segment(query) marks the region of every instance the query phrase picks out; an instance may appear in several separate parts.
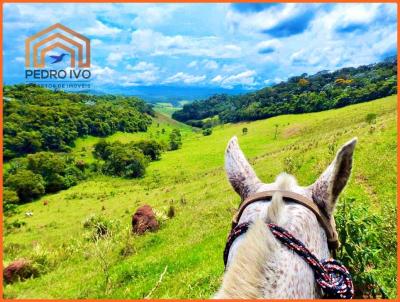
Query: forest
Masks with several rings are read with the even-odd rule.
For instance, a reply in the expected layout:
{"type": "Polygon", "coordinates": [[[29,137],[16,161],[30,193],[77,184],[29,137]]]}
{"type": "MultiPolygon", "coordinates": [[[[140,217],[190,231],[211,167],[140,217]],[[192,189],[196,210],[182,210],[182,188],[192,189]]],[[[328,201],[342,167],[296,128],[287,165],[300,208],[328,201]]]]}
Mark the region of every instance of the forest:
{"type": "Polygon", "coordinates": [[[146,131],[151,122],[150,116],[155,114],[150,105],[135,97],[127,97],[110,95],[98,96],[86,94],[78,94],[59,91],[53,91],[33,85],[4,86],[3,132],[4,140],[3,152],[5,161],[28,154],[43,151],[67,152],[73,146],[76,139],[88,135],[106,137],[118,131],[131,133],[141,131],[146,131]]]}
{"type": "Polygon", "coordinates": [[[270,87],[266,87],[258,91],[236,96],[224,94],[215,95],[207,99],[185,104],[182,109],[173,113],[172,117],[177,120],[193,126],[207,128],[211,126],[209,118],[213,118],[214,122],[222,123],[257,120],[285,114],[316,112],[368,101],[392,95],[397,93],[397,57],[389,57],[382,62],[364,66],[344,68],[331,72],[324,70],[312,75],[304,74],[292,77],[285,81],[270,87]]]}
{"type": "Polygon", "coordinates": [[[135,97],[111,96],[112,95],[99,96],[53,91],[33,85],[17,85],[4,87],[4,140],[3,151],[6,168],[4,172],[3,207],[6,216],[15,212],[18,204],[27,203],[49,193],[53,193],[70,188],[88,177],[99,174],[128,178],[142,177],[150,161],[159,160],[163,151],[179,149],[182,143],[179,129],[172,129],[168,142],[163,144],[154,140],[142,140],[131,144],[109,143],[104,139],[94,146],[93,154],[96,160],[89,164],[71,153],[77,139],[90,136],[104,138],[118,132],[125,133],[145,132],[152,123],[155,113],[150,105],[135,97]]]}

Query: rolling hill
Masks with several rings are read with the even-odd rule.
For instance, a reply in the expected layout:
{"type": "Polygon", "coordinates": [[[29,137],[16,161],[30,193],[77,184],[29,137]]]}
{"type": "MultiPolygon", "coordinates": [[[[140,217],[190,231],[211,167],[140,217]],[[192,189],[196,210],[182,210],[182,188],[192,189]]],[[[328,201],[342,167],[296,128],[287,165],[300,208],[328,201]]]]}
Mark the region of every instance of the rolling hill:
{"type": "Polygon", "coordinates": [[[217,118],[221,123],[256,120],[286,114],[314,112],[346,106],[388,96],[397,93],[397,57],[391,57],[379,63],[356,67],[349,67],[330,72],[325,70],[312,75],[304,74],[292,77],[285,81],[257,91],[236,96],[224,94],[218,94],[204,100],[185,104],[182,109],[173,113],[172,117],[182,122],[198,127],[208,127],[204,120],[208,118],[217,118]]]}
{"type": "MultiPolygon", "coordinates": [[[[18,213],[6,218],[4,238],[4,265],[15,259],[24,258],[32,260],[41,272],[37,278],[4,286],[5,298],[113,298],[117,299],[136,298],[208,298],[217,290],[224,270],[222,254],[232,215],[240,200],[227,182],[223,166],[224,150],[229,139],[236,134],[244,152],[263,181],[272,182],[277,174],[284,171],[294,174],[302,185],[311,184],[329,163],[340,144],[355,136],[359,138],[355,156],[354,172],[349,184],[341,198],[336,214],[336,218],[343,245],[337,256],[351,268],[357,286],[372,284],[370,289],[360,292],[361,296],[395,297],[397,284],[396,231],[396,211],[397,102],[394,96],[323,112],[280,116],[258,121],[216,126],[211,136],[204,136],[188,127],[161,115],[156,116],[147,132],[129,133],[118,132],[108,137],[110,141],[120,140],[125,142],[154,137],[159,128],[165,128],[167,133],[173,128],[180,128],[183,139],[182,149],[163,153],[161,160],[149,163],[145,177],[138,179],[125,179],[100,175],[95,175],[73,187],[20,206],[18,213]],[[146,203],[155,208],[162,228],[157,232],[134,237],[130,232],[131,216],[138,207],[146,203]],[[107,221],[111,235],[99,241],[90,240],[90,230],[84,228],[84,222],[94,215],[107,221]],[[171,205],[175,208],[175,216],[169,219],[166,214],[171,205]],[[33,212],[32,217],[26,217],[24,212],[33,212]],[[246,136],[241,133],[244,127],[248,129],[246,136]]],[[[100,139],[95,137],[78,138],[72,152],[86,162],[92,162],[91,148],[100,139]]]]}

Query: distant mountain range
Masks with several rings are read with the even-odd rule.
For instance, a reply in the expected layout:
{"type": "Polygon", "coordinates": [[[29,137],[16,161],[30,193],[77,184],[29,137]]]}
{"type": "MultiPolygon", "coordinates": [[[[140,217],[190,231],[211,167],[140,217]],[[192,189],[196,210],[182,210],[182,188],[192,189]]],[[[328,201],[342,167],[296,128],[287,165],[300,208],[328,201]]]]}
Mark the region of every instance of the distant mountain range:
{"type": "Polygon", "coordinates": [[[192,101],[205,99],[216,94],[226,94],[235,95],[249,92],[250,91],[240,88],[227,89],[216,87],[203,87],[181,86],[169,86],[160,85],[156,86],[146,86],[118,87],[120,86],[112,87],[105,87],[102,89],[96,89],[88,91],[81,91],[97,95],[108,94],[112,94],[130,96],[136,96],[150,103],[166,102],[171,103],[175,106],[181,106],[180,101],[192,101]]]}

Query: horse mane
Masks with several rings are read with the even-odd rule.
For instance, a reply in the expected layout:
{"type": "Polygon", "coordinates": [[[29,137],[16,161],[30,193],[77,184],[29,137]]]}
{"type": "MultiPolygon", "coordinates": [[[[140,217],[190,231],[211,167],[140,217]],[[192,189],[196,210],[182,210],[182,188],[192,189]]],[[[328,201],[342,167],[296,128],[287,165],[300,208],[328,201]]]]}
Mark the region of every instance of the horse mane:
{"type": "MultiPolygon", "coordinates": [[[[274,236],[266,226],[266,222],[278,224],[281,224],[285,218],[284,212],[285,206],[281,194],[275,192],[268,210],[262,213],[249,228],[246,234],[242,235],[244,240],[238,248],[234,259],[227,268],[221,288],[213,298],[220,299],[257,299],[265,297],[264,290],[267,286],[268,282],[275,280],[274,276],[278,271],[275,264],[277,262],[274,255],[279,246],[274,236]]],[[[290,188],[296,181],[294,177],[285,173],[281,173],[276,179],[279,189],[286,190],[290,188]]]]}

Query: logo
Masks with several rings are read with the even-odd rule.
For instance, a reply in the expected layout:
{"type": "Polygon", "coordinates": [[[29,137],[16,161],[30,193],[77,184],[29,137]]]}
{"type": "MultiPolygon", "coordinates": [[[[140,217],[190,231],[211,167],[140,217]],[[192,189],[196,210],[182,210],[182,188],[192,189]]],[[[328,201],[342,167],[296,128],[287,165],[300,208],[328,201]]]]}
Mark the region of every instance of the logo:
{"type": "MultiPolygon", "coordinates": [[[[43,86],[50,88],[73,88],[72,84],[76,84],[84,82],[86,83],[90,80],[91,74],[90,70],[91,58],[90,39],[59,23],[57,23],[27,38],[25,42],[25,80],[31,83],[41,84],[46,83],[43,86]]],[[[75,85],[81,88],[88,88],[91,86],[75,85]]]]}

